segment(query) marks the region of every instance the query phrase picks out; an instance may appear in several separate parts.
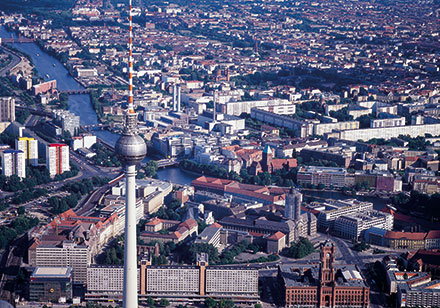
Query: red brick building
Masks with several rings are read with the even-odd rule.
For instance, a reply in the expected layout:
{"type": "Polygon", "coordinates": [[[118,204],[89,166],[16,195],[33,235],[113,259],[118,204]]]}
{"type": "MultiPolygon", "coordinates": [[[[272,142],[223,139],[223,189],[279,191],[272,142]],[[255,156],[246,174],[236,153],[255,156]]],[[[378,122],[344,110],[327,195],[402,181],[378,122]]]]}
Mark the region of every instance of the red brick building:
{"type": "Polygon", "coordinates": [[[284,298],[284,303],[285,307],[298,306],[331,307],[369,307],[369,288],[357,269],[354,265],[334,265],[335,246],[328,240],[322,247],[320,257],[320,264],[279,265],[278,278],[283,288],[284,298]]]}

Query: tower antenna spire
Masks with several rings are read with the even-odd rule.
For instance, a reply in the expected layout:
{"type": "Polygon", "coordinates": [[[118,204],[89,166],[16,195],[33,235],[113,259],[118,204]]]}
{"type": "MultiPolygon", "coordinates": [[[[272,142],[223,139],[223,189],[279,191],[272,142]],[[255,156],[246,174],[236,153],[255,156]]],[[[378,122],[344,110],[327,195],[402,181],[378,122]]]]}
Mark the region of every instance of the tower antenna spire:
{"type": "Polygon", "coordinates": [[[132,12],[132,0],[129,0],[129,45],[128,43],[129,55],[128,63],[129,69],[129,77],[128,75],[129,82],[129,86],[128,105],[128,112],[130,113],[134,113],[133,96],[133,57],[132,53],[133,49],[133,39],[132,12]]]}

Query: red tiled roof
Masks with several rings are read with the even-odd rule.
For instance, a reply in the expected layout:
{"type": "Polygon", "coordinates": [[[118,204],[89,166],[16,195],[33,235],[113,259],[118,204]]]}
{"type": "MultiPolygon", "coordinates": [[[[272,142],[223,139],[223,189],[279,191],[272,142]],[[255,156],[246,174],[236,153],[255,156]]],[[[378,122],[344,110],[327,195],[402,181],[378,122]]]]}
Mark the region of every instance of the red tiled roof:
{"type": "Polygon", "coordinates": [[[392,239],[400,239],[419,240],[424,240],[426,233],[422,232],[403,232],[387,231],[385,235],[385,238],[392,239]]]}
{"type": "Polygon", "coordinates": [[[279,240],[285,236],[285,234],[279,231],[278,231],[272,235],[266,239],[270,240],[279,240]]]}
{"type": "Polygon", "coordinates": [[[432,230],[428,232],[426,236],[426,239],[440,239],[440,230],[432,230]]]}

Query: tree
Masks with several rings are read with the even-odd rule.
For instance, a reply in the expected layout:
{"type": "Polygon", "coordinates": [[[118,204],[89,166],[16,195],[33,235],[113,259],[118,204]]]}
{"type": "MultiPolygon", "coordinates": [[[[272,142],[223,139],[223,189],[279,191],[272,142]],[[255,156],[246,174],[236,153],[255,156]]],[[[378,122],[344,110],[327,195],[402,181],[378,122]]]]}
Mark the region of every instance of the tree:
{"type": "Polygon", "coordinates": [[[159,305],[163,307],[166,307],[170,305],[170,302],[166,299],[161,299],[159,305]]]}
{"type": "Polygon", "coordinates": [[[302,258],[314,252],[314,249],[313,245],[308,239],[301,237],[298,242],[292,244],[287,253],[287,256],[289,257],[296,258],[294,259],[302,258]]]}
{"type": "Polygon", "coordinates": [[[24,206],[20,206],[17,211],[17,212],[19,215],[23,215],[25,212],[25,207],[24,206]]]}
{"type": "Polygon", "coordinates": [[[157,172],[158,168],[158,165],[156,161],[151,160],[147,162],[145,169],[145,173],[147,177],[151,177],[151,178],[155,176],[157,172]]]}
{"type": "Polygon", "coordinates": [[[150,305],[148,306],[153,307],[155,303],[154,299],[152,297],[148,297],[147,300],[147,305],[150,305]]]}
{"type": "Polygon", "coordinates": [[[258,303],[254,305],[254,308],[262,308],[262,305],[258,303]]]}
{"type": "Polygon", "coordinates": [[[209,308],[211,308],[216,307],[217,303],[213,298],[206,298],[205,301],[205,306],[209,308]]]}

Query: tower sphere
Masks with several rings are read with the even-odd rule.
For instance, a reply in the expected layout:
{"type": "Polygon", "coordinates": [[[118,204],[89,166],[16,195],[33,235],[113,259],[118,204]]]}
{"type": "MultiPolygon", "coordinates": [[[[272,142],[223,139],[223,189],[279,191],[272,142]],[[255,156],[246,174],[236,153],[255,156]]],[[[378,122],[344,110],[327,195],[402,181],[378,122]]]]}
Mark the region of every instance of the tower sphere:
{"type": "Polygon", "coordinates": [[[147,152],[147,148],[143,138],[138,135],[133,135],[123,134],[118,140],[115,146],[115,150],[118,157],[124,166],[135,165],[139,164],[145,157],[147,152]]]}

